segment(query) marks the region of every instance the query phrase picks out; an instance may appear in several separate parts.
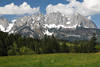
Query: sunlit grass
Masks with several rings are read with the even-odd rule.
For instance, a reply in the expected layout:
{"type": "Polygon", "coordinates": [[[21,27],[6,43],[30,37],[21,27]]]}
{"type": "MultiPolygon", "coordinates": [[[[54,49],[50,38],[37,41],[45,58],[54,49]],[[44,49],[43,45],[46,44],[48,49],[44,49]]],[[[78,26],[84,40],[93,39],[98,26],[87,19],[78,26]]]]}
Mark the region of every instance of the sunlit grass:
{"type": "Polygon", "coordinates": [[[100,53],[96,53],[90,54],[86,53],[88,54],[77,54],[71,53],[73,54],[69,53],[71,54],[64,53],[66,54],[48,54],[36,55],[32,55],[18,56],[12,56],[4,57],[0,57],[0,67],[100,67],[100,53]]]}

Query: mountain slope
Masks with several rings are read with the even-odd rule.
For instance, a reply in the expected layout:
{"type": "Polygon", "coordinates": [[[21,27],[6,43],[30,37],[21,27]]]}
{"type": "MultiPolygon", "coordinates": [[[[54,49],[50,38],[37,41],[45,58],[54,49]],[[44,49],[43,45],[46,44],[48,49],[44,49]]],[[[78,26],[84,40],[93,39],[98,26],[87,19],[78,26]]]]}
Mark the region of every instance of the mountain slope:
{"type": "Polygon", "coordinates": [[[95,24],[90,20],[83,16],[77,13],[74,14],[74,15],[67,17],[62,15],[62,14],[58,12],[56,13],[51,13],[47,15],[46,16],[46,23],[45,21],[46,26],[50,27],[53,26],[51,27],[55,27],[59,26],[57,27],[71,28],[76,28],[77,26],[87,28],[97,28],[95,24]],[[48,24],[48,25],[47,26],[47,24],[48,24]]]}
{"type": "Polygon", "coordinates": [[[77,13],[76,13],[71,16],[65,16],[58,12],[56,13],[51,13],[46,15],[38,14],[39,15],[25,16],[14,20],[12,21],[14,22],[10,23],[7,21],[1,19],[2,21],[0,25],[4,27],[5,30],[2,30],[0,27],[1,31],[12,33],[18,33],[24,36],[36,38],[42,38],[45,34],[48,35],[53,35],[61,39],[65,39],[69,37],[73,38],[71,37],[73,37],[81,39],[88,39],[93,35],[91,34],[95,33],[99,36],[100,35],[100,31],[94,23],[94,22],[81,15],[77,13]],[[7,26],[4,26],[5,25],[7,26]]]}

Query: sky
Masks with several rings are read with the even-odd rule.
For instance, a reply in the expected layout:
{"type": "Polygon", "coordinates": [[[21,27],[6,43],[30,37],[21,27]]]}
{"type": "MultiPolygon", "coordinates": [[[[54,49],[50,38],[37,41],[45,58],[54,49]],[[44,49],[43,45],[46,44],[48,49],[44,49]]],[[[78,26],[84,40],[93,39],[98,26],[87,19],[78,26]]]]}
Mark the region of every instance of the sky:
{"type": "Polygon", "coordinates": [[[71,15],[75,13],[79,13],[84,16],[85,16],[89,19],[90,19],[95,22],[99,29],[100,27],[100,21],[99,23],[100,19],[99,20],[100,16],[100,0],[0,0],[0,16],[3,17],[8,18],[6,19],[11,20],[15,18],[21,17],[27,15],[31,15],[37,13],[47,14],[53,12],[60,12],[65,15],[67,15],[65,16],[71,15]]]}

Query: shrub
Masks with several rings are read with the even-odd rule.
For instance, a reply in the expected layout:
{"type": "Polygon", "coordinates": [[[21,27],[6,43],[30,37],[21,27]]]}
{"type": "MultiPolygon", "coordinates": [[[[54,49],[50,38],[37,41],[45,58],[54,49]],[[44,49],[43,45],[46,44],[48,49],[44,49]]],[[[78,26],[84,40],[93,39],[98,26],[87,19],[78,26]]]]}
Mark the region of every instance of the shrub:
{"type": "Polygon", "coordinates": [[[35,53],[34,52],[34,51],[27,47],[24,46],[20,48],[19,51],[21,55],[27,55],[35,53]]]}
{"type": "Polygon", "coordinates": [[[95,47],[97,52],[100,52],[100,45],[96,45],[95,47]]]}
{"type": "Polygon", "coordinates": [[[19,55],[18,49],[16,43],[13,43],[13,47],[12,45],[8,51],[8,55],[19,55]]]}

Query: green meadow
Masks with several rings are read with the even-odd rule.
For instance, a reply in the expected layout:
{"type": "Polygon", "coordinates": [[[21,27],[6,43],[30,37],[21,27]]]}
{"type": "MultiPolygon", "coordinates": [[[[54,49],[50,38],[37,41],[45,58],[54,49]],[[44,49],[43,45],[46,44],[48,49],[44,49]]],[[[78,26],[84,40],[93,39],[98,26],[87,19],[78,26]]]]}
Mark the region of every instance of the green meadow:
{"type": "Polygon", "coordinates": [[[84,53],[80,54],[76,54],[72,53],[73,54],[69,53],[70,54],[64,53],[66,54],[48,54],[34,55],[29,55],[15,56],[10,56],[0,57],[0,67],[100,67],[100,53],[95,53],[87,54],[89,53],[83,54],[84,53]]]}

